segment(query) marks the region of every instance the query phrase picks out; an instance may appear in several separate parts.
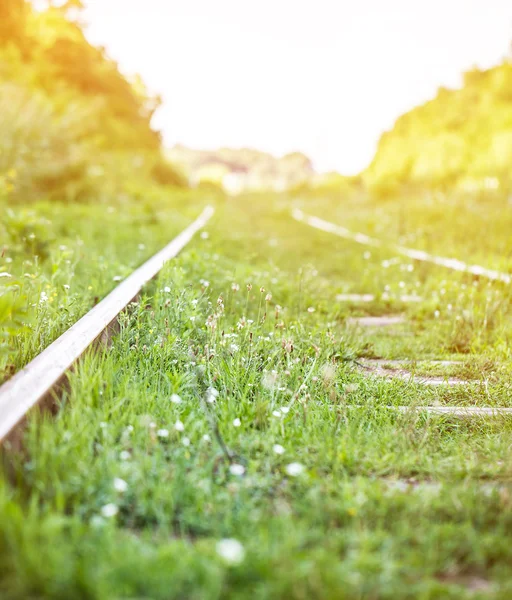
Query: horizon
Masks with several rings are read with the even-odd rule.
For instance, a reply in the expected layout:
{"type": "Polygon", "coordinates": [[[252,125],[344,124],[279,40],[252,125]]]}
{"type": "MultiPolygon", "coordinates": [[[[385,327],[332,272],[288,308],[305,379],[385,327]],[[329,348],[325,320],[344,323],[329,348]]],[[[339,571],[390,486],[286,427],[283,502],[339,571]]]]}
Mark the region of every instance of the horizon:
{"type": "Polygon", "coordinates": [[[204,0],[167,4],[160,0],[148,0],[142,10],[139,3],[117,0],[84,0],[87,39],[105,47],[110,57],[117,61],[125,75],[140,74],[151,92],[161,94],[164,103],[155,116],[154,126],[161,131],[167,147],[179,144],[192,149],[252,148],[278,156],[298,151],[310,157],[317,172],[336,171],[345,175],[358,174],[371,162],[380,136],[392,127],[399,115],[435,97],[439,87],[459,88],[463,72],[475,67],[486,69],[500,63],[507,56],[512,35],[512,5],[504,0],[454,0],[448,5],[437,0],[427,6],[396,0],[381,7],[376,0],[366,0],[357,6],[321,0],[315,4],[317,30],[311,27],[310,0],[299,4],[283,0],[276,6],[269,0],[240,7],[234,0],[222,0],[214,6],[204,0]],[[124,27],[120,27],[118,15],[122,7],[124,27]],[[139,37],[137,43],[132,42],[135,28],[139,37]]]}

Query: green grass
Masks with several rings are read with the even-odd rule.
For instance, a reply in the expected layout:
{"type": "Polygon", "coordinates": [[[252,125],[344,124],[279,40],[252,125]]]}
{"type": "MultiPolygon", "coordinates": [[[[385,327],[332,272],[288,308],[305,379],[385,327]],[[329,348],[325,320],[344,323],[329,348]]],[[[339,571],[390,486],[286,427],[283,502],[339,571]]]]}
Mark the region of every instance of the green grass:
{"type": "Polygon", "coordinates": [[[199,201],[191,192],[177,191],[169,193],[162,192],[149,203],[140,203],[126,199],[107,205],[78,205],[64,206],[54,203],[42,203],[23,208],[0,207],[5,211],[0,226],[3,242],[0,260],[0,271],[10,276],[0,279],[0,308],[15,305],[19,323],[7,331],[8,335],[0,339],[0,382],[21,368],[69,327],[138,266],[172,239],[197,215],[204,200],[199,201]],[[9,289],[2,289],[1,284],[10,283],[9,289]]]}
{"type": "MultiPolygon", "coordinates": [[[[312,196],[297,194],[297,205],[305,211],[357,232],[361,232],[389,243],[422,250],[442,257],[457,258],[471,264],[475,263],[487,268],[512,272],[511,236],[512,216],[509,197],[506,193],[489,191],[470,194],[458,192],[424,191],[415,190],[408,193],[404,192],[388,200],[382,200],[361,192],[346,193],[342,197],[334,192],[312,196]]],[[[450,272],[445,270],[445,278],[450,277],[450,272]]]]}
{"type": "Polygon", "coordinates": [[[56,417],[34,415],[27,428],[24,454],[11,456],[12,466],[0,489],[0,596],[7,598],[162,598],[508,598],[511,594],[512,474],[511,419],[460,421],[448,418],[401,415],[387,409],[387,405],[453,404],[511,406],[509,387],[510,290],[501,284],[490,284],[424,264],[409,269],[405,258],[384,269],[381,263],[389,258],[384,249],[371,251],[290,220],[290,199],[258,195],[220,204],[206,237],[198,237],[121,319],[121,330],[107,350],[87,355],[73,374],[56,417]],[[360,357],[463,360],[453,373],[474,378],[478,384],[464,389],[437,388],[367,377],[354,362],[360,357]],[[346,323],[349,315],[404,313],[406,324],[379,331],[360,330],[346,323]],[[375,293],[377,301],[360,306],[335,302],[341,292],[375,293]],[[232,562],[222,556],[220,540],[236,539],[244,550],[232,562]],[[425,300],[407,306],[393,297],[415,289],[425,300]]]}

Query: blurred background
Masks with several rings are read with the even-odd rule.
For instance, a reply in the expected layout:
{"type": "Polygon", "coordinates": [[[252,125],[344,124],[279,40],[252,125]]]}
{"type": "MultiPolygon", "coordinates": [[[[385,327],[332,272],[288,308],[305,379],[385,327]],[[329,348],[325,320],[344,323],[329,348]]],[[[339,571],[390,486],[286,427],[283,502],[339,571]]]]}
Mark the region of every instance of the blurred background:
{"type": "Polygon", "coordinates": [[[3,0],[0,9],[0,189],[13,203],[46,197],[69,201],[97,200],[118,193],[135,193],[141,177],[163,185],[196,186],[206,182],[232,194],[258,189],[285,190],[298,186],[361,186],[375,194],[391,194],[402,186],[453,186],[458,189],[509,189],[512,158],[512,3],[506,0],[390,1],[364,0],[358,3],[328,0],[238,2],[234,0],[207,1],[125,0],[3,0]]]}

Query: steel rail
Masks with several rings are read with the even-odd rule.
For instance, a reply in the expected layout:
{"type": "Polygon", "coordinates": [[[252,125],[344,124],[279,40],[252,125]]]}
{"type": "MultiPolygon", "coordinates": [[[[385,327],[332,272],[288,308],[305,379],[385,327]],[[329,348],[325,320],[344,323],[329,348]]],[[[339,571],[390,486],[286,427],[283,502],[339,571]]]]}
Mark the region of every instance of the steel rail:
{"type": "Polygon", "coordinates": [[[4,443],[24,420],[27,413],[50,397],[65,377],[67,372],[93,343],[101,337],[124,309],[137,297],[144,285],[157,275],[167,261],[177,256],[199,230],[203,228],[215,212],[209,205],[193,222],[166,246],[138,268],[84,316],[21,370],[0,387],[0,443],[4,443]]]}
{"type": "Polygon", "coordinates": [[[374,238],[362,233],[352,231],[346,228],[315,216],[305,214],[302,210],[296,208],[292,212],[292,217],[296,220],[304,223],[312,227],[364,245],[375,247],[389,247],[392,251],[418,261],[427,262],[442,266],[449,269],[482,277],[495,281],[500,281],[507,284],[511,283],[512,279],[512,275],[498,271],[489,269],[478,265],[471,265],[457,259],[442,257],[430,254],[424,251],[405,247],[374,238]]]}

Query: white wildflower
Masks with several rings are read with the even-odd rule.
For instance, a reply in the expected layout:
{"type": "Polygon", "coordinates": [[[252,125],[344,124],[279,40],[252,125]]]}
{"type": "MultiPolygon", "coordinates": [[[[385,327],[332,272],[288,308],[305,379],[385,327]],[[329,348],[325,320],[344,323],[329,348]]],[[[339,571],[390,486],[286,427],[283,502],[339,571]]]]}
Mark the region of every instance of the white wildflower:
{"type": "Polygon", "coordinates": [[[288,475],[295,477],[301,475],[304,471],[305,468],[302,464],[294,462],[295,463],[291,463],[286,466],[286,471],[288,475]]]}
{"type": "Polygon", "coordinates": [[[128,489],[128,485],[126,481],[120,478],[114,478],[113,485],[114,485],[114,489],[118,492],[123,493],[128,489]]]}
{"type": "Polygon", "coordinates": [[[219,396],[219,392],[215,388],[211,387],[207,389],[206,397],[206,401],[211,404],[213,404],[218,396],[219,396]]]}
{"type": "Polygon", "coordinates": [[[239,564],[244,561],[245,551],[243,546],[237,539],[222,539],[216,545],[216,550],[218,555],[227,563],[235,565],[239,564]]]}
{"type": "Polygon", "coordinates": [[[120,452],[120,459],[124,461],[130,460],[131,459],[131,455],[129,451],[124,450],[120,452]]]}
{"type": "Polygon", "coordinates": [[[173,393],[170,398],[171,403],[178,404],[182,403],[182,399],[181,398],[178,394],[173,393]]]}
{"type": "Polygon", "coordinates": [[[184,431],[184,424],[179,420],[177,420],[174,427],[175,427],[176,430],[181,432],[184,431]]]}
{"type": "Polygon", "coordinates": [[[236,464],[234,464],[230,465],[229,470],[232,475],[240,476],[244,475],[245,471],[245,467],[243,465],[234,463],[236,464]]]}
{"type": "Polygon", "coordinates": [[[157,432],[157,436],[161,438],[168,438],[169,436],[169,431],[166,429],[159,429],[157,432]]]}
{"type": "Polygon", "coordinates": [[[235,427],[239,427],[241,426],[241,422],[240,418],[235,418],[233,421],[233,426],[235,427]]]}
{"type": "Polygon", "coordinates": [[[119,511],[118,506],[113,503],[111,503],[104,505],[101,509],[101,513],[103,517],[108,518],[114,517],[118,512],[119,511]]]}
{"type": "Polygon", "coordinates": [[[279,444],[275,444],[274,446],[273,444],[273,452],[278,455],[280,455],[284,454],[285,450],[283,446],[279,444]]]}

